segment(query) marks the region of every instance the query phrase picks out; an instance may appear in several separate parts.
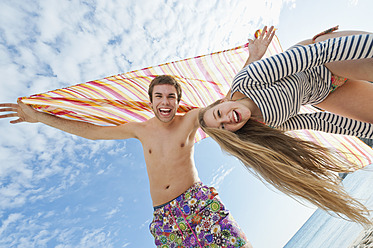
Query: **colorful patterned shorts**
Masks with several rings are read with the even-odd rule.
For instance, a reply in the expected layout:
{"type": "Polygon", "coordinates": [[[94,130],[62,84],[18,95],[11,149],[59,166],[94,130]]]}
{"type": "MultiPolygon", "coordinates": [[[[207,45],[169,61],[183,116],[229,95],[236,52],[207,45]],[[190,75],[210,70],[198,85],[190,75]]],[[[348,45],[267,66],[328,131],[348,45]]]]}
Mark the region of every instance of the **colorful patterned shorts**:
{"type": "Polygon", "coordinates": [[[217,191],[212,187],[208,187],[199,182],[195,184],[184,193],[169,203],[155,210],[153,222],[150,225],[150,231],[155,238],[155,243],[157,247],[167,248],[186,247],[190,248],[193,247],[240,247],[246,244],[247,240],[245,236],[232,216],[225,208],[218,196],[217,191]]]}
{"type": "Polygon", "coordinates": [[[330,93],[331,93],[336,90],[336,89],[344,84],[348,79],[343,77],[335,76],[337,75],[332,75],[331,78],[331,82],[330,93]]]}

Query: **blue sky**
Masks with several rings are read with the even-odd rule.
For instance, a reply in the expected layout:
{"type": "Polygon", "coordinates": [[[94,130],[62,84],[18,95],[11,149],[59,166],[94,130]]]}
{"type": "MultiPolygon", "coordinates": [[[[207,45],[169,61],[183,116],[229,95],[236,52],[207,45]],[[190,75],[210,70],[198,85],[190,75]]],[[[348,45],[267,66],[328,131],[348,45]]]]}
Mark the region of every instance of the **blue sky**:
{"type": "MultiPolygon", "coordinates": [[[[250,0],[167,1],[163,0],[93,1],[22,0],[14,1],[0,1],[0,102],[15,102],[17,98],[141,68],[230,48],[245,43],[248,36],[264,25],[275,25],[278,29],[278,36],[284,49],[325,29],[339,24],[342,30],[357,29],[373,31],[373,20],[371,14],[373,4],[371,0],[333,0],[329,1],[271,0],[266,1],[250,0]]],[[[13,127],[4,120],[0,120],[0,247],[153,247],[153,240],[148,230],[148,226],[152,218],[152,208],[141,144],[136,140],[108,141],[88,141],[39,124],[19,124],[13,127]]],[[[219,147],[209,138],[195,145],[195,160],[202,182],[217,187],[223,200],[256,248],[283,247],[314,211],[313,206],[305,206],[282,194],[271,190],[247,172],[235,159],[221,152],[219,147]]]]}

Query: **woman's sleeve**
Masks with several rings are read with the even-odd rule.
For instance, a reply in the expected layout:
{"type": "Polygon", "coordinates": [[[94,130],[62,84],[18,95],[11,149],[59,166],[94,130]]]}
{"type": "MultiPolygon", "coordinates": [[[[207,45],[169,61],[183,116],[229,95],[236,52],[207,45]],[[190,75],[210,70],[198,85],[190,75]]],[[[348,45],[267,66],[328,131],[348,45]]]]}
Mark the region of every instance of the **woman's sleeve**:
{"type": "Polygon", "coordinates": [[[326,40],[325,41],[305,46],[298,45],[284,52],[259,61],[253,62],[246,67],[236,76],[236,80],[240,77],[247,76],[252,80],[262,83],[269,83],[277,81],[282,78],[299,72],[331,62],[336,61],[369,58],[373,58],[373,34],[362,34],[335,38],[326,40]]]}
{"type": "Polygon", "coordinates": [[[277,128],[287,131],[293,130],[308,129],[330,133],[347,135],[359,137],[364,138],[373,138],[373,124],[359,121],[327,112],[319,112],[313,113],[299,114],[291,118],[287,121],[277,128]]]}

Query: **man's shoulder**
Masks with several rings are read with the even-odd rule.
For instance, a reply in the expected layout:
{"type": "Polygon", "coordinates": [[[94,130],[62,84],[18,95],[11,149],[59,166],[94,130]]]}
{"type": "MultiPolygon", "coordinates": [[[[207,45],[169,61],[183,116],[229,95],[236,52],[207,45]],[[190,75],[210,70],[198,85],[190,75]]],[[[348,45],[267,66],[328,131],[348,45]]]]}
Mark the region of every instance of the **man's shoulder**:
{"type": "Polygon", "coordinates": [[[157,118],[153,117],[154,118],[151,118],[147,120],[140,122],[132,122],[135,123],[134,126],[135,124],[137,128],[148,128],[146,127],[151,126],[155,124],[153,123],[157,121],[157,118]]]}
{"type": "Polygon", "coordinates": [[[178,116],[183,123],[189,123],[196,127],[199,126],[198,120],[199,108],[198,108],[191,110],[184,115],[178,116]]]}
{"type": "Polygon", "coordinates": [[[193,109],[189,111],[184,115],[181,117],[188,119],[198,118],[198,115],[200,108],[196,108],[194,109],[193,109]]]}
{"type": "Polygon", "coordinates": [[[145,129],[146,129],[147,124],[146,124],[149,120],[142,122],[130,122],[119,125],[117,130],[119,131],[117,132],[126,131],[133,133],[136,137],[140,133],[145,129]]]}

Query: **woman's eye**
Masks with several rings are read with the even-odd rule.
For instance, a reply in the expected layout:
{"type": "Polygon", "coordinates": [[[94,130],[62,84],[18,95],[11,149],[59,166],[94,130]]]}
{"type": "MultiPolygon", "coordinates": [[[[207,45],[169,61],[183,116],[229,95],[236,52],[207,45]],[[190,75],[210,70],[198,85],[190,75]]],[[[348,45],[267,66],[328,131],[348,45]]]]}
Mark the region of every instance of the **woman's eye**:
{"type": "Polygon", "coordinates": [[[222,117],[221,116],[220,110],[217,110],[217,113],[218,117],[222,117]]]}
{"type": "Polygon", "coordinates": [[[223,123],[221,126],[221,129],[225,129],[225,127],[223,123]]]}

